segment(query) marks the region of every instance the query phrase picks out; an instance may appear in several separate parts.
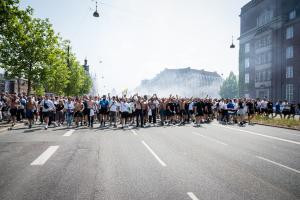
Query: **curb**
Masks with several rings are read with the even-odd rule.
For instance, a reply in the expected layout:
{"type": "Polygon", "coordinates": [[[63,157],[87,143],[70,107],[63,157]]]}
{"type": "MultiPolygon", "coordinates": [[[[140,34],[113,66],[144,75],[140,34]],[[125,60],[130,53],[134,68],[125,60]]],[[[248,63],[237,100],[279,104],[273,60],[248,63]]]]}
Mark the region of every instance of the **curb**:
{"type": "Polygon", "coordinates": [[[300,129],[296,128],[282,126],[274,125],[265,124],[256,122],[252,122],[255,124],[259,125],[272,127],[281,128],[285,129],[292,130],[300,131],[300,129]]]}

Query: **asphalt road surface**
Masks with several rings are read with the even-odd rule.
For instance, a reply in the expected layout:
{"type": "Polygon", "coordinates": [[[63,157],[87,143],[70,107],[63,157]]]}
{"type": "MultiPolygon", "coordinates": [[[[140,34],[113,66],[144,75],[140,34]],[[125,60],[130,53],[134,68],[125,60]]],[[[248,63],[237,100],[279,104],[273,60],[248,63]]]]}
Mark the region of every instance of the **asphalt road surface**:
{"type": "Polygon", "coordinates": [[[214,123],[206,124],[199,128],[190,126],[180,127],[176,126],[135,129],[95,129],[81,128],[77,129],[55,128],[50,128],[46,131],[38,126],[30,130],[23,128],[18,128],[0,133],[0,200],[34,200],[38,199],[51,200],[71,200],[75,199],[92,200],[177,200],[255,200],[289,200],[300,199],[300,132],[289,130],[256,125],[247,127],[225,126],[214,123]]]}

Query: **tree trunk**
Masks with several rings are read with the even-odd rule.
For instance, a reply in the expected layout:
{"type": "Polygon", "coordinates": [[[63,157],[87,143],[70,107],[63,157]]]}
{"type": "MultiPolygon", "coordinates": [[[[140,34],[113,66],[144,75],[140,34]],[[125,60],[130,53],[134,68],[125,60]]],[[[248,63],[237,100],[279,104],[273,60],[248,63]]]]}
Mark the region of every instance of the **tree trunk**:
{"type": "Polygon", "coordinates": [[[27,96],[32,95],[30,94],[31,92],[31,88],[32,82],[31,78],[32,64],[29,65],[28,81],[27,86],[28,86],[27,91],[27,96]]]}
{"type": "Polygon", "coordinates": [[[20,78],[18,76],[17,81],[17,91],[19,95],[20,93],[20,78]]]}
{"type": "Polygon", "coordinates": [[[31,88],[32,82],[30,78],[28,78],[28,85],[27,92],[27,96],[31,95],[31,88]]]}

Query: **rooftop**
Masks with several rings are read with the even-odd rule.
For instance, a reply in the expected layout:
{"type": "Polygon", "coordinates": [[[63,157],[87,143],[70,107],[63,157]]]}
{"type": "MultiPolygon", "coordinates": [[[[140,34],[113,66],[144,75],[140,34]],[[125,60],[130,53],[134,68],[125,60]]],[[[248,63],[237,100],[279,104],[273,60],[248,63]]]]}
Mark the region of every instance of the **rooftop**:
{"type": "Polygon", "coordinates": [[[249,2],[241,8],[241,15],[246,12],[250,9],[254,7],[258,4],[264,1],[265,0],[252,0],[249,2]]]}

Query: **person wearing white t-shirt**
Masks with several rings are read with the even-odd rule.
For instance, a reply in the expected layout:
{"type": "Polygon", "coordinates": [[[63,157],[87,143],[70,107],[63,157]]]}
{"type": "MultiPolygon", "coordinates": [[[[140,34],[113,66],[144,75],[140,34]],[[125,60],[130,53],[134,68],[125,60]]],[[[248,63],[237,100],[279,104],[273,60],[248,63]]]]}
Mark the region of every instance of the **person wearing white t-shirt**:
{"type": "Polygon", "coordinates": [[[110,122],[110,126],[112,125],[112,121],[114,123],[114,127],[117,127],[116,122],[116,117],[117,109],[119,105],[117,101],[116,100],[115,95],[114,97],[113,95],[112,100],[109,101],[109,110],[110,122]]]}
{"type": "Polygon", "coordinates": [[[128,114],[129,108],[129,104],[128,104],[126,99],[121,99],[120,105],[121,117],[121,121],[122,127],[123,129],[125,125],[126,127],[128,114]]]}
{"type": "Polygon", "coordinates": [[[41,101],[40,105],[42,108],[42,113],[45,124],[45,128],[46,130],[48,129],[49,117],[49,116],[55,109],[54,103],[49,99],[49,95],[46,95],[44,100],[41,101]]]}
{"type": "Polygon", "coordinates": [[[70,99],[72,98],[68,98],[68,100],[65,104],[65,108],[64,108],[66,112],[66,119],[68,128],[70,128],[72,124],[73,120],[74,110],[75,109],[74,102],[70,99]]]}

